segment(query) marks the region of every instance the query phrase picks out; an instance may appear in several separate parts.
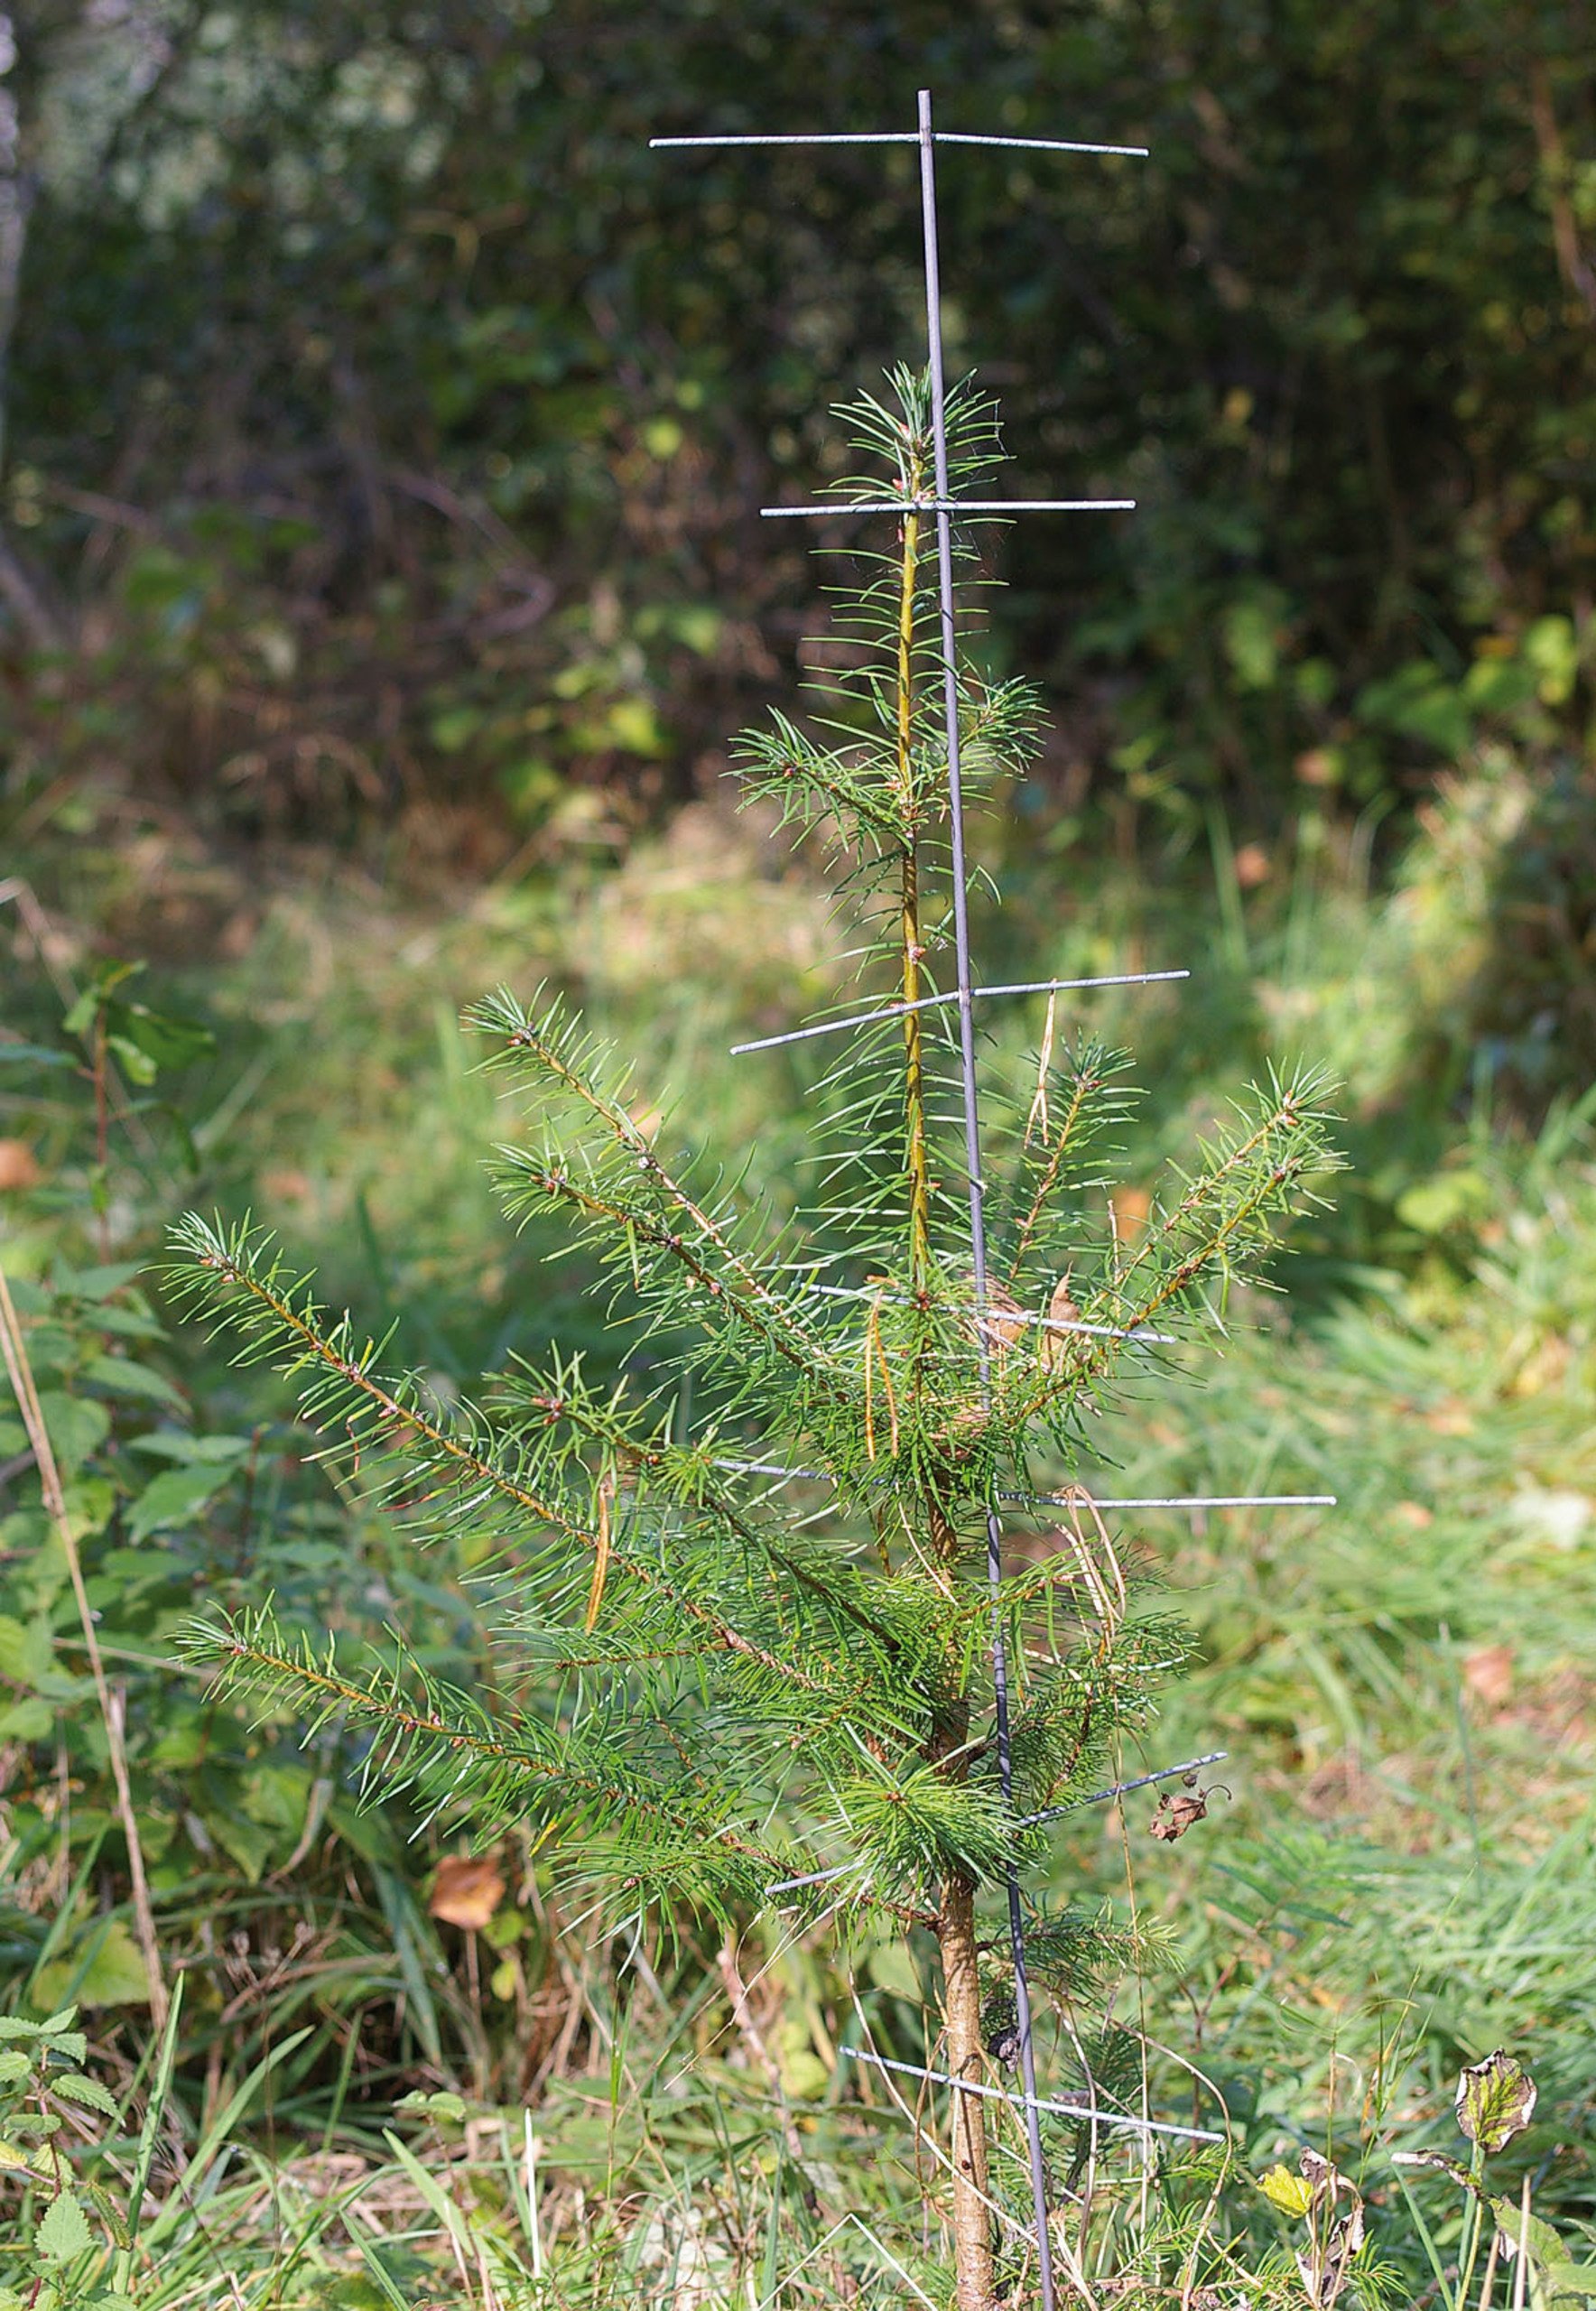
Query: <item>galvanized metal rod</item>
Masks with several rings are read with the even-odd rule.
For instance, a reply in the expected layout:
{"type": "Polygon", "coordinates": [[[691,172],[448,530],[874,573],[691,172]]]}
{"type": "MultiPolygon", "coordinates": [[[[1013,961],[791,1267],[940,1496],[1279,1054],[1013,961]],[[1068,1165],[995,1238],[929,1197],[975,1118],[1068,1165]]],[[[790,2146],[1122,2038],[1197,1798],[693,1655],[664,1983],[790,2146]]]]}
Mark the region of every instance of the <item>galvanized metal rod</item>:
{"type": "Polygon", "coordinates": [[[1194,1772],[1206,1765],[1224,1761],[1229,1753],[1217,1750],[1118,1783],[1085,1796],[1075,1798],[1021,1818],[1015,1826],[1022,1828],[1039,1825],[1081,1808],[1110,1801],[1118,1796],[1174,1777],[1194,1772]]]}
{"type": "MultiPolygon", "coordinates": [[[[924,270],[935,488],[939,509],[935,515],[947,747],[957,987],[979,1367],[983,1402],[990,1402],[990,1350],[986,1331],[988,1276],[975,1043],[960,760],[949,467],[931,91],[923,88],[918,95],[924,270]]],[[[1011,1953],[1043,2311],[1056,2311],[1044,2151],[1037,2105],[1032,2019],[1017,1870],[1011,1861],[1006,1872],[1011,1953]]],[[[996,1731],[1001,1786],[1006,1804],[1011,1803],[1013,1779],[1007,1650],[1002,1623],[1002,1529],[995,1502],[988,1508],[988,1574],[993,1600],[993,1667],[996,1731]]]]}
{"type": "MultiPolygon", "coordinates": [[[[763,133],[651,138],[649,149],[715,148],[743,146],[867,145],[924,143],[923,131],[852,133],[763,133]]],[[[1147,157],[1148,148],[1094,144],[1073,141],[1013,137],[943,131],[934,133],[931,142],[1127,157],[1147,157]]]]}
{"type": "MultiPolygon", "coordinates": [[[[1186,2139],[1219,2142],[1226,2139],[1222,2133],[1103,2111],[1085,2103],[1040,2099],[1028,2088],[1023,2097],[922,2066],[886,2058],[867,2049],[844,2046],[838,2052],[878,2067],[951,2086],[957,2092],[982,2099],[1025,2104],[1030,2127],[1035,2125],[1037,2112],[1045,2111],[1146,2133],[1166,2135],[1186,2139]]],[[[1051,2301],[1051,2255],[1045,2260],[1051,2301]]]]}
{"type": "Polygon", "coordinates": [[[759,508],[763,518],[819,518],[830,515],[872,513],[946,513],[993,515],[1028,512],[1134,511],[1137,501],[1127,499],[1062,500],[1058,501],[977,500],[877,499],[872,498],[759,508]]]}
{"type": "MultiPolygon", "coordinates": [[[[728,1047],[730,1055],[738,1055],[892,1020],[912,1013],[964,1003],[964,993],[957,989],[886,1005],[867,1013],[823,1021],[728,1047]]],[[[1123,973],[1083,979],[973,987],[967,991],[972,997],[1007,997],[1043,992],[1158,983],[1190,977],[1189,970],[1177,969],[1152,972],[1123,973]]]]}

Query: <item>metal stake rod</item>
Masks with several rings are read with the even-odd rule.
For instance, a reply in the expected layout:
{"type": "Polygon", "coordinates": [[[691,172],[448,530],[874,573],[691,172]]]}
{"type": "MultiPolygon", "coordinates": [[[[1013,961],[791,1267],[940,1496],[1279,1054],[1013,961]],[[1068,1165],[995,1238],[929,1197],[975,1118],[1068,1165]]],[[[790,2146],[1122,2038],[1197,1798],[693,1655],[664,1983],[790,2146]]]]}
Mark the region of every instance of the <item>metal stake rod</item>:
{"type": "MultiPolygon", "coordinates": [[[[933,140],[931,91],[923,88],[918,96],[925,287],[936,498],[936,526],[948,766],[956,973],[979,1382],[984,1404],[990,1400],[990,1353],[986,1324],[988,1281],[960,763],[951,539],[933,140]]],[[[1014,1988],[1038,2258],[1042,2311],[1056,2311],[1021,1898],[1016,1868],[1010,1861],[1006,1872],[1014,1988]]],[[[993,1596],[992,1657],[997,1740],[1001,1786],[1006,1804],[1012,1804],[1012,1763],[1007,1653],[1001,1614],[1002,1531],[996,1502],[988,1502],[988,1575],[993,1596]]]]}

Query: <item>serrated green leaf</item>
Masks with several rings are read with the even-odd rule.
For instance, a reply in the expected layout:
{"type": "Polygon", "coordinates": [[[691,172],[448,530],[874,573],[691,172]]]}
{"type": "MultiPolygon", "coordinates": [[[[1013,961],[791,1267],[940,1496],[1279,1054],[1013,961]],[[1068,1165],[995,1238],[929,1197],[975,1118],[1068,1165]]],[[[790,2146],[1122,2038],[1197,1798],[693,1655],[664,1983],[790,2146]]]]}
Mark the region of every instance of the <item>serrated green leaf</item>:
{"type": "Polygon", "coordinates": [[[71,2191],[62,2191],[49,2205],[35,2232],[32,2243],[34,2252],[48,2262],[60,2264],[74,2260],[95,2247],[95,2237],[80,2202],[71,2191]]]}
{"type": "MultiPolygon", "coordinates": [[[[121,2249],[132,2248],[134,2236],[121,2207],[114,2196],[102,2186],[92,2183],[79,2183],[79,2186],[109,2232],[115,2244],[121,2249]]],[[[96,2297],[96,2305],[102,2305],[110,2298],[96,2297]]]]}
{"type": "Polygon", "coordinates": [[[49,2182],[53,2179],[50,2169],[40,2162],[36,2156],[14,2142],[0,2139],[0,2173],[14,2173],[25,2175],[34,2180],[49,2182]]]}
{"type": "Polygon", "coordinates": [[[9,2084],[31,2075],[33,2065],[29,2056],[16,2047],[0,2051],[0,2084],[9,2084]]]}
{"type": "Polygon", "coordinates": [[[82,2103],[115,2119],[119,2115],[119,2104],[106,2086],[97,2079],[75,2072],[50,2077],[49,2084],[51,2092],[70,2101],[82,2103]]]}

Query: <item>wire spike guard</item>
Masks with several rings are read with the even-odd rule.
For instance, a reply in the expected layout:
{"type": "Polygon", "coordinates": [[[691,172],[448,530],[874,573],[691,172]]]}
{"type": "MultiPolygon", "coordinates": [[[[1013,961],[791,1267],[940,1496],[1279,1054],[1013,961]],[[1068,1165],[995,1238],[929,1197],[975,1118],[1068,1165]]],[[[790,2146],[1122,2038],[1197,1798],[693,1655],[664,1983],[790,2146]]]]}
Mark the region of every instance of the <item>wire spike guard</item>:
{"type": "Polygon", "coordinates": [[[1032,1828],[1089,1806],[1108,1802],[1124,1795],[1169,1778],[1194,1773],[1204,1766],[1224,1761],[1229,1754],[1220,1749],[1114,1784],[1105,1788],[1019,1818],[1016,1828],[1032,1828]]]}
{"type": "MultiPolygon", "coordinates": [[[[925,141],[921,131],[886,132],[756,133],[738,135],[659,137],[649,139],[649,149],[700,149],[764,146],[829,146],[912,144],[925,141]]],[[[1079,154],[1147,158],[1149,147],[1048,139],[1024,138],[937,130],[931,135],[931,143],[1059,152],[1079,154]]]]}
{"type": "MultiPolygon", "coordinates": [[[[1186,977],[1185,972],[1129,973],[1087,980],[1045,982],[1016,988],[979,988],[971,966],[955,648],[951,524],[955,514],[1130,510],[1129,501],[953,501],[950,488],[935,168],[938,142],[1144,158],[1146,148],[938,131],[933,128],[931,91],[922,89],[914,132],[783,133],[656,138],[655,148],[919,144],[921,211],[934,474],[933,497],[946,736],[956,981],[953,992],[738,1044],[737,1053],[768,1049],[950,1004],[957,1006],[972,1253],[976,1349],[982,1397],[991,1401],[991,1352],[988,1332],[987,1248],[973,1011],[977,996],[1061,991],[1072,987],[1142,984],[1186,977]]],[[[964,2091],[1021,2104],[1025,2111],[1041,2311],[1056,2311],[1045,2167],[1038,2116],[1042,2109],[1199,2139],[1223,2139],[1208,2132],[1038,2102],[1023,1919],[1016,1869],[1011,1862],[1005,1872],[1023,2096],[1017,2098],[950,2078],[945,2082],[964,2091]]],[[[996,1494],[987,1504],[988,1566],[992,1608],[992,1666],[996,1742],[1003,1794],[1011,1803],[1013,1784],[1007,1668],[1002,1613],[1002,1525],[996,1494]]],[[[869,500],[858,505],[768,509],[775,517],[818,515],[821,512],[912,510],[908,502],[869,500]]],[[[941,2076],[860,2055],[918,2076],[941,2076]]]]}
{"type": "Polygon", "coordinates": [[[1222,2142],[1227,2139],[1222,2132],[1104,2111],[1082,2102],[1044,2099],[1029,2091],[1018,2095],[935,2070],[887,2058],[863,2048],[844,2046],[839,2052],[884,2069],[947,2085],[960,2093],[1024,2108],[1032,2124],[1039,2112],[1057,2114],[1143,2133],[1162,2135],[1192,2140],[1222,2142]]]}
{"type": "Polygon", "coordinates": [[[1192,974],[1184,968],[1147,972],[1111,974],[1079,979],[984,986],[964,985],[946,992],[878,1007],[869,1012],[812,1024],[776,1035],[729,1046],[734,1056],[901,1018],[912,1013],[955,1005],[963,1010],[972,998],[1008,997],[1097,988],[1150,984],[1187,979],[1192,974]]]}
{"type": "Polygon", "coordinates": [[[1127,512],[1136,510],[1136,499],[1077,499],[1058,501],[895,499],[863,499],[760,507],[762,518],[818,518],[830,514],[923,513],[994,516],[1024,512],[1127,512]]]}
{"type": "Polygon", "coordinates": [[[1220,1509],[1261,1508],[1333,1508],[1339,1504],[1336,1495],[1264,1495],[1108,1497],[1079,1490],[1047,1494],[1005,1492],[998,1497],[1007,1503],[1037,1507],[1084,1507],[1122,1509],[1220,1509]]]}
{"type": "MultiPolygon", "coordinates": [[[[1106,1496],[1082,1489],[1053,1494],[1002,1490],[995,1497],[1005,1506],[1079,1508],[1120,1510],[1238,1509],[1259,1508],[1333,1508],[1339,1505],[1337,1495],[1253,1495],[1106,1496]]],[[[770,1462],[718,1458],[712,1465],[731,1473],[766,1476],[788,1481],[805,1481],[832,1484],[835,1480],[826,1471],[770,1462]]]]}

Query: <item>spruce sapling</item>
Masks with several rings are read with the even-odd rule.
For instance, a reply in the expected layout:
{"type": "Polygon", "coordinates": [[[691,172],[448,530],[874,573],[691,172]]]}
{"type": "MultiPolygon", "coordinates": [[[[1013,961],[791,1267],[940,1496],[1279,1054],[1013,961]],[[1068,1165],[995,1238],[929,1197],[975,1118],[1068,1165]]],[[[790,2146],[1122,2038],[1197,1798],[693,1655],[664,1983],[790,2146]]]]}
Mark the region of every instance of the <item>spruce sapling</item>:
{"type": "MultiPolygon", "coordinates": [[[[597,1387],[575,1357],[503,1373],[446,1414],[251,1230],[188,1220],[178,1232],[188,1276],[210,1313],[301,1382],[302,1412],[422,1533],[460,1535],[497,1559],[490,1610],[534,1699],[516,1709],[440,1685],[402,1646],[375,1663],[285,1641],[265,1610],[198,1629],[194,1651],[277,1706],[363,1731],[371,1796],[404,1790],[485,1838],[515,1823],[553,1835],[553,1863],[618,1922],[648,1912],[731,1926],[778,1904],[798,1926],[926,1931],[939,1952],[940,2068],[989,2084],[1011,2014],[986,1947],[1007,1864],[1035,1870],[1045,1836],[1021,1819],[1090,1786],[1118,1730],[1143,1721],[1179,1643],[1132,1606],[1116,1549],[1095,1517],[1034,1541],[1000,1596],[1014,1688],[1012,1804],[1002,1797],[992,1737],[985,1511],[999,1493],[1030,1490],[1036,1464],[1080,1466],[1085,1423],[1132,1349],[1118,1333],[1171,1322],[1256,1267],[1275,1220],[1302,1206],[1328,1161],[1313,1078],[1276,1083],[1192,1161],[1131,1245],[1113,1233],[1100,1167],[1125,1106],[1121,1059],[1089,1043],[1055,1058],[1051,1033],[1032,1096],[995,1094],[988,1125],[993,1273],[988,1391],[979,1374],[951,1009],[907,1009],[848,1036],[818,1099],[813,1199],[783,1224],[702,1156],[674,1157],[633,1075],[557,995],[496,994],[469,1016],[536,1110],[537,1128],[496,1158],[509,1215],[560,1213],[609,1277],[616,1322],[654,1343],[646,1375],[597,1387]],[[741,1471],[750,1460],[820,1471],[829,1503],[741,1471]],[[696,1411],[691,1434],[677,1418],[685,1377],[696,1411]]],[[[742,788],[823,850],[869,937],[860,979],[881,1003],[920,1004],[948,964],[947,773],[940,633],[925,517],[911,512],[838,606],[847,657],[806,729],[780,713],[740,743],[742,788]]],[[[992,2311],[1002,2283],[986,2102],[954,2094],[950,2149],[955,2292],[960,2311],[992,2311]]],[[[1020,777],[1038,747],[1037,701],[1024,683],[988,680],[961,645],[958,691],[968,791],[1020,777]]],[[[898,371],[889,403],[866,398],[847,413],[871,472],[847,491],[927,498],[933,452],[925,379],[898,371]]],[[[1075,1991],[1123,1945],[1107,1926],[1032,1911],[1031,1964],[1041,1984],[1075,1991]]],[[[953,473],[968,481],[997,456],[994,406],[967,385],[949,400],[953,473]]],[[[961,546],[964,625],[979,571],[961,546]]]]}

